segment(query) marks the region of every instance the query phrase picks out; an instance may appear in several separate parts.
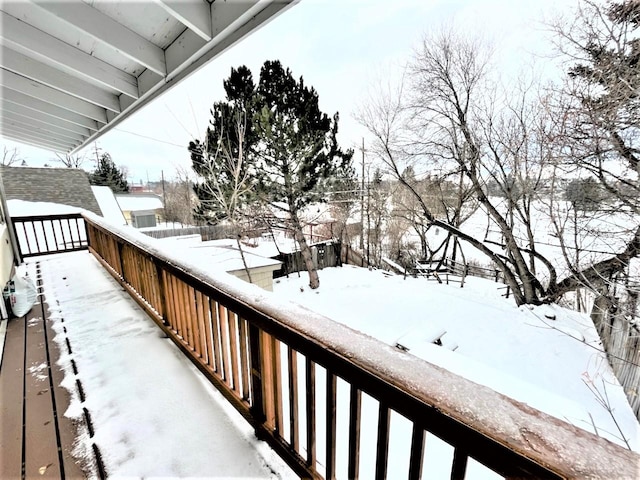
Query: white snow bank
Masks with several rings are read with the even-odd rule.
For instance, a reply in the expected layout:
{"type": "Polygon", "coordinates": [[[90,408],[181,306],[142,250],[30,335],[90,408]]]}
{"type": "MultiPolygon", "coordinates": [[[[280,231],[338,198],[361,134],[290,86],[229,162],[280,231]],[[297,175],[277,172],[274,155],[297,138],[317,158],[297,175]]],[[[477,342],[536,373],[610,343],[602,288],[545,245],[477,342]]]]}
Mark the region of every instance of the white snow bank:
{"type": "Polygon", "coordinates": [[[32,202],[15,199],[7,200],[7,205],[11,216],[35,216],[79,213],[85,211],[80,208],[66,205],[48,202],[32,202]]]}

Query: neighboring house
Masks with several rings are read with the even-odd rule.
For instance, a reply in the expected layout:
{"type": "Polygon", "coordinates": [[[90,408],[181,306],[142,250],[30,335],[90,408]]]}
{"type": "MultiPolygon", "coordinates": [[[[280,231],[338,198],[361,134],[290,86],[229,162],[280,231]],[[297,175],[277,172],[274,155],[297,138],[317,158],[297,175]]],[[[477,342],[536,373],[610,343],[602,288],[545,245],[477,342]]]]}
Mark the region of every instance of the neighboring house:
{"type": "Polygon", "coordinates": [[[176,249],[182,255],[195,261],[204,268],[223,271],[243,280],[256,285],[268,291],[273,291],[273,282],[274,272],[280,270],[282,262],[271,258],[267,258],[256,253],[257,249],[243,245],[243,252],[247,266],[246,270],[239,250],[235,241],[227,239],[209,241],[203,242],[200,235],[192,235],[162,239],[161,242],[173,242],[176,249]],[[250,282],[247,268],[251,277],[250,282]]]}
{"type": "Polygon", "coordinates": [[[115,225],[126,225],[127,223],[113,192],[109,186],[92,186],[91,188],[103,214],[103,217],[115,225]]]}
{"type": "Polygon", "coordinates": [[[21,200],[31,202],[43,202],[60,204],[85,209],[102,216],[102,212],[94,195],[86,172],[80,169],[68,168],[58,168],[46,167],[42,168],[24,167],[11,167],[1,166],[1,172],[6,200],[21,200]]]}
{"type": "Polygon", "coordinates": [[[137,193],[133,194],[116,194],[115,196],[118,203],[127,223],[136,228],[153,227],[164,220],[164,208],[161,197],[155,194],[149,193],[137,193]]]}

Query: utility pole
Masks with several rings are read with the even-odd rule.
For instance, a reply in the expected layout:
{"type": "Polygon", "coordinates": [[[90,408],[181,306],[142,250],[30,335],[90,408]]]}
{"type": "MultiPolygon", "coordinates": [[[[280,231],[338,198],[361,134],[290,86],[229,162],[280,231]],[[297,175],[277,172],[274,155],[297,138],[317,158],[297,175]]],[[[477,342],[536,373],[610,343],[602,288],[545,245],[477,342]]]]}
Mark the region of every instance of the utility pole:
{"type": "Polygon", "coordinates": [[[364,138],[362,138],[362,145],[361,149],[362,155],[362,163],[361,186],[361,217],[360,222],[361,226],[360,243],[360,250],[363,256],[364,254],[364,200],[365,178],[365,153],[364,138]]]}

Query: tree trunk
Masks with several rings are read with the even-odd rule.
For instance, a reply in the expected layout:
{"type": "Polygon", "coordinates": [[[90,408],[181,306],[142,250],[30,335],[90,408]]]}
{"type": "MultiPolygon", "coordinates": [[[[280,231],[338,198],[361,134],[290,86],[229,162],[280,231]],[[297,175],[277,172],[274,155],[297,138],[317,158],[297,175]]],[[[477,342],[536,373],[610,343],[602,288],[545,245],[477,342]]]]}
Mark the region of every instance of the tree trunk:
{"type": "Polygon", "coordinates": [[[310,249],[303,234],[302,227],[295,211],[291,211],[291,218],[294,236],[295,239],[299,244],[302,257],[309,275],[309,286],[312,290],[318,288],[320,284],[316,267],[315,267],[310,249]]]}
{"type": "Polygon", "coordinates": [[[240,240],[240,235],[236,235],[236,241],[241,257],[244,267],[246,273],[249,281],[249,283],[253,283],[252,280],[250,270],[247,264],[243,249],[240,240]]]}

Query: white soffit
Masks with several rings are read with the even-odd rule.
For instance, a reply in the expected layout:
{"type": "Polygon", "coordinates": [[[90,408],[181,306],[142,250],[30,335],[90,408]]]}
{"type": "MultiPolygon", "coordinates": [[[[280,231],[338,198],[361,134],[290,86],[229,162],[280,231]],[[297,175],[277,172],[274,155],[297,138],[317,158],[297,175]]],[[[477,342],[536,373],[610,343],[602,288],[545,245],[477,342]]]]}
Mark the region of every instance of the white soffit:
{"type": "Polygon", "coordinates": [[[19,142],[63,153],[73,154],[108,131],[143,106],[299,0],[107,0],[1,0],[0,8],[0,136],[19,142]]]}

